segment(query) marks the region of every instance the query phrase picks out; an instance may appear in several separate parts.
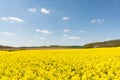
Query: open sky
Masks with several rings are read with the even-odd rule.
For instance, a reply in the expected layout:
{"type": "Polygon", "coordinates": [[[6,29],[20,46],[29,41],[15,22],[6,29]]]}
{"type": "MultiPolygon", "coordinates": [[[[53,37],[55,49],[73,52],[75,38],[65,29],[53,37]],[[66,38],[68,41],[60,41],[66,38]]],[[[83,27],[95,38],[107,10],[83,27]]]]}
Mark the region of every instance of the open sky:
{"type": "Polygon", "coordinates": [[[104,41],[114,39],[120,39],[120,0],[0,0],[0,44],[2,45],[17,46],[37,46],[58,45],[83,45],[87,43],[99,41],[104,41]]]}

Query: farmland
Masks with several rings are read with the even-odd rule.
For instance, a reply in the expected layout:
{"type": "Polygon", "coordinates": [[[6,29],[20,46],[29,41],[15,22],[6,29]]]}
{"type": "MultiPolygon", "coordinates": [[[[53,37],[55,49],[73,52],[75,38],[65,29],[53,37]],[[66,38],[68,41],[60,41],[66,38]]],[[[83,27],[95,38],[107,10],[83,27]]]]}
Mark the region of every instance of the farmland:
{"type": "Polygon", "coordinates": [[[53,50],[24,50],[8,52],[9,51],[0,51],[0,80],[120,80],[120,49],[119,47],[117,48],[104,48],[86,49],[71,49],[53,50]]]}

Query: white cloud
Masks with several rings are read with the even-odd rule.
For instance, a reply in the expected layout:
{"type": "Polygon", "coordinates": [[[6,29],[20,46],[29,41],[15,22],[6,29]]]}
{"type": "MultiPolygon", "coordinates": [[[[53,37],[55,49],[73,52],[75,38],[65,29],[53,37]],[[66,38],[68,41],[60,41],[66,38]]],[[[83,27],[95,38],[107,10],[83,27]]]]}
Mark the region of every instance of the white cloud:
{"type": "Polygon", "coordinates": [[[65,29],[64,32],[70,32],[70,30],[69,29],[65,29]]]}
{"type": "Polygon", "coordinates": [[[71,40],[80,40],[80,37],[76,36],[73,36],[63,35],[63,41],[64,39],[71,40]]]}
{"type": "Polygon", "coordinates": [[[81,29],[80,33],[86,33],[86,31],[82,30],[81,29]]]}
{"type": "Polygon", "coordinates": [[[1,20],[8,21],[21,23],[24,22],[22,19],[15,17],[2,17],[1,20]]]}
{"type": "Polygon", "coordinates": [[[45,34],[50,34],[53,33],[49,31],[45,29],[46,30],[37,29],[34,31],[39,32],[45,34]]]}
{"type": "Polygon", "coordinates": [[[96,19],[93,19],[89,22],[93,23],[96,23],[96,19]]]}
{"type": "Polygon", "coordinates": [[[94,24],[97,23],[101,24],[102,23],[104,22],[104,19],[92,19],[90,22],[94,24]]]}
{"type": "Polygon", "coordinates": [[[41,37],[34,35],[33,38],[40,41],[44,41],[47,40],[43,37],[41,37]]]}
{"type": "Polygon", "coordinates": [[[28,11],[35,13],[36,12],[36,8],[29,8],[28,11]]]}
{"type": "Polygon", "coordinates": [[[75,36],[72,36],[68,37],[68,39],[73,40],[79,40],[81,38],[76,36],[75,36]]]}
{"type": "Polygon", "coordinates": [[[65,21],[70,19],[70,17],[64,17],[61,19],[65,21]]]}
{"type": "Polygon", "coordinates": [[[10,32],[2,32],[1,34],[5,36],[15,36],[15,34],[10,32]]]}
{"type": "Polygon", "coordinates": [[[68,37],[68,35],[61,35],[64,37],[68,37]]]}
{"type": "Polygon", "coordinates": [[[104,19],[97,19],[98,24],[99,23],[103,23],[104,21],[104,19]]]}
{"type": "Polygon", "coordinates": [[[50,14],[50,10],[48,10],[45,8],[41,8],[41,12],[45,14],[50,14]]]}

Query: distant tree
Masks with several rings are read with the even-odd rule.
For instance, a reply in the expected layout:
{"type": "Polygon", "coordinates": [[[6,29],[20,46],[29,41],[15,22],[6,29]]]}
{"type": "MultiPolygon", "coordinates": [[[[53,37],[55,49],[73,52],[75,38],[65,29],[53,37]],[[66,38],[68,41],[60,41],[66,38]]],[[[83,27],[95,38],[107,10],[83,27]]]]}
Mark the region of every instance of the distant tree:
{"type": "Polygon", "coordinates": [[[86,44],[82,47],[86,48],[92,48],[105,47],[116,47],[120,46],[120,40],[109,40],[111,41],[98,42],[86,44]]]}

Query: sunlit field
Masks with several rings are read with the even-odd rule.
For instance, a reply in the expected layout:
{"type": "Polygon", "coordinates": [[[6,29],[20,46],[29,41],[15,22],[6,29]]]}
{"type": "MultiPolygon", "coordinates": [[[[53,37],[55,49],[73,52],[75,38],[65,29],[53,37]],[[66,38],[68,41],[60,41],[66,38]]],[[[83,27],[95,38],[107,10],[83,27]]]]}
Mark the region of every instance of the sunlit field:
{"type": "Polygon", "coordinates": [[[120,80],[120,48],[99,48],[97,49],[80,49],[62,50],[26,50],[9,52],[5,51],[0,51],[0,79],[3,80],[120,80]]]}

